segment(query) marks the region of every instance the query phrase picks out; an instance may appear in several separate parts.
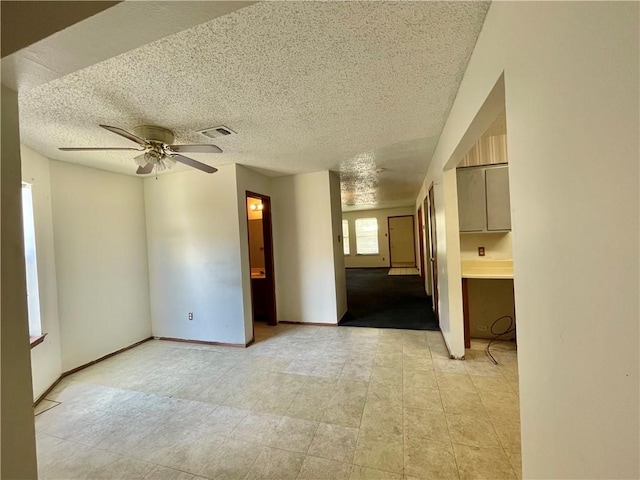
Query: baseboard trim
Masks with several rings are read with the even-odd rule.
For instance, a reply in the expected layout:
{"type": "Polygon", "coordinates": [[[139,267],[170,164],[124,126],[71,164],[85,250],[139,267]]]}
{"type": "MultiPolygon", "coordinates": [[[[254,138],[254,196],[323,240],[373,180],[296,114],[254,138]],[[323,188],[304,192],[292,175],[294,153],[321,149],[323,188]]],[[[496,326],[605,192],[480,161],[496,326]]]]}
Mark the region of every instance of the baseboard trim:
{"type": "Polygon", "coordinates": [[[62,373],[44,393],[37,398],[33,404],[34,408],[57,386],[62,379],[68,376],[107,359],[125,351],[133,348],[153,339],[153,337],[149,337],[128,346],[103,356],[97,359],[62,373]]]}
{"type": "Polygon", "coordinates": [[[179,342],[186,343],[200,344],[216,346],[221,346],[239,348],[245,348],[252,344],[253,340],[245,344],[245,343],[238,344],[234,343],[226,343],[222,342],[206,341],[190,339],[185,339],[169,337],[153,337],[158,340],[179,342]]]}
{"type": "Polygon", "coordinates": [[[328,323],[306,322],[284,321],[279,321],[278,323],[284,324],[303,325],[316,326],[337,327],[338,325],[337,323],[333,324],[328,323]]]}

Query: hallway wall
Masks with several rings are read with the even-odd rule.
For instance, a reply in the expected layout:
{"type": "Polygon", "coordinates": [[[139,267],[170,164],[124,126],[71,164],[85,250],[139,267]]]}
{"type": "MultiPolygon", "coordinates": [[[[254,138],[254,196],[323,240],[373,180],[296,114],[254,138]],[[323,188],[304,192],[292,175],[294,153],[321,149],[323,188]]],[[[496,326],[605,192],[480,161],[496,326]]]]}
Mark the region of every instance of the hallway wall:
{"type": "MultiPolygon", "coordinates": [[[[442,295],[444,321],[454,326],[462,324],[457,217],[456,185],[446,178],[464,152],[457,148],[498,78],[504,73],[510,177],[521,403],[523,478],[636,478],[640,477],[639,442],[639,268],[637,260],[639,248],[639,72],[639,4],[635,2],[493,2],[434,155],[417,206],[421,203],[432,181],[444,191],[437,196],[438,230],[446,230],[445,238],[450,255],[439,264],[439,282],[450,290],[442,295]]],[[[451,329],[447,343],[458,348],[461,329],[451,329]]]]}
{"type": "Polygon", "coordinates": [[[1,152],[0,175],[1,203],[1,280],[0,369],[0,391],[1,395],[0,414],[2,421],[0,425],[0,478],[37,479],[34,419],[32,405],[33,392],[32,387],[27,310],[24,254],[21,206],[21,170],[19,132],[18,101],[17,94],[3,85],[1,92],[1,152]]]}
{"type": "Polygon", "coordinates": [[[51,198],[50,159],[24,146],[21,146],[22,174],[22,180],[32,185],[32,189],[36,243],[37,270],[42,332],[47,334],[43,342],[35,348],[31,349],[31,362],[33,381],[33,394],[34,400],[44,393],[59,377],[62,371],[60,330],[58,312],[58,296],[54,247],[53,216],[51,198]]]}

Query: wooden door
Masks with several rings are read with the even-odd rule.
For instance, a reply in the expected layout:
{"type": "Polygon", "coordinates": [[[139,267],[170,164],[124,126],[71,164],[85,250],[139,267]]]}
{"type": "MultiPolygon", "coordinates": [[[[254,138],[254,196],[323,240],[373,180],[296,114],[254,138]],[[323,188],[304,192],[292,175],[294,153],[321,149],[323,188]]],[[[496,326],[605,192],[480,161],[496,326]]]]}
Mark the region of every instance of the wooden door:
{"type": "Polygon", "coordinates": [[[424,214],[424,226],[426,245],[425,260],[426,266],[425,270],[426,276],[426,290],[428,295],[431,296],[433,292],[433,273],[431,267],[430,255],[431,247],[430,229],[429,222],[429,199],[427,194],[423,202],[422,207],[424,214]]]}
{"type": "Polygon", "coordinates": [[[419,247],[419,256],[420,274],[421,278],[425,279],[425,273],[424,250],[424,233],[423,228],[424,230],[423,213],[422,206],[420,206],[418,210],[418,225],[419,247]]]}
{"type": "Polygon", "coordinates": [[[429,213],[428,218],[430,241],[429,261],[430,265],[432,278],[433,282],[432,293],[433,310],[437,318],[439,318],[438,304],[439,306],[437,271],[438,273],[437,262],[437,246],[436,223],[435,224],[436,213],[434,200],[433,183],[429,189],[428,193],[429,213]]]}
{"type": "Polygon", "coordinates": [[[388,217],[389,242],[390,254],[390,261],[391,267],[415,267],[415,249],[414,220],[413,215],[400,216],[388,217]]]}

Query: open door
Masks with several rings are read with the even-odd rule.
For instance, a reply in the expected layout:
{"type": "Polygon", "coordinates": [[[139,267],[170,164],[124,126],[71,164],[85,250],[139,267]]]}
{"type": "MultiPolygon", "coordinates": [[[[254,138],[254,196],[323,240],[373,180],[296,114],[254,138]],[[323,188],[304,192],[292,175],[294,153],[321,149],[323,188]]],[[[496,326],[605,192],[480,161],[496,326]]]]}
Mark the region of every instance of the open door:
{"type": "Polygon", "coordinates": [[[252,192],[246,192],[248,231],[251,277],[251,291],[253,318],[253,322],[263,322],[269,325],[277,325],[275,291],[271,210],[270,197],[252,192]]]}
{"type": "Polygon", "coordinates": [[[402,216],[396,216],[388,217],[389,244],[390,260],[390,267],[413,267],[416,265],[415,260],[415,246],[414,223],[413,215],[404,215],[402,216]]]}
{"type": "Polygon", "coordinates": [[[430,243],[429,254],[429,260],[432,283],[432,292],[433,310],[437,318],[439,319],[439,313],[438,309],[439,303],[438,294],[437,269],[437,240],[435,219],[436,213],[434,199],[433,184],[431,184],[428,193],[429,212],[428,217],[430,243]]]}

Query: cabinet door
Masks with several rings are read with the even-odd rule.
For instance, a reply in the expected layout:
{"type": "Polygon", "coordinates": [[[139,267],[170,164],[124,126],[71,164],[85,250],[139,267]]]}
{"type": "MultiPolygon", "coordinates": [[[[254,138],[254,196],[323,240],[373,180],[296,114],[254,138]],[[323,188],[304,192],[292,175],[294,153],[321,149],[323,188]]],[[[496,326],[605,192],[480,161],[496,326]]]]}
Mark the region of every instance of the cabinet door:
{"type": "Polygon", "coordinates": [[[502,230],[511,230],[510,204],[509,189],[508,167],[504,167],[488,168],[485,173],[486,185],[487,217],[487,228],[489,231],[502,230]]]}
{"type": "Polygon", "coordinates": [[[482,231],[486,229],[486,208],[485,185],[485,174],[484,169],[472,168],[467,169],[457,169],[457,176],[458,201],[459,219],[459,228],[461,232],[465,232],[482,231]]]}

